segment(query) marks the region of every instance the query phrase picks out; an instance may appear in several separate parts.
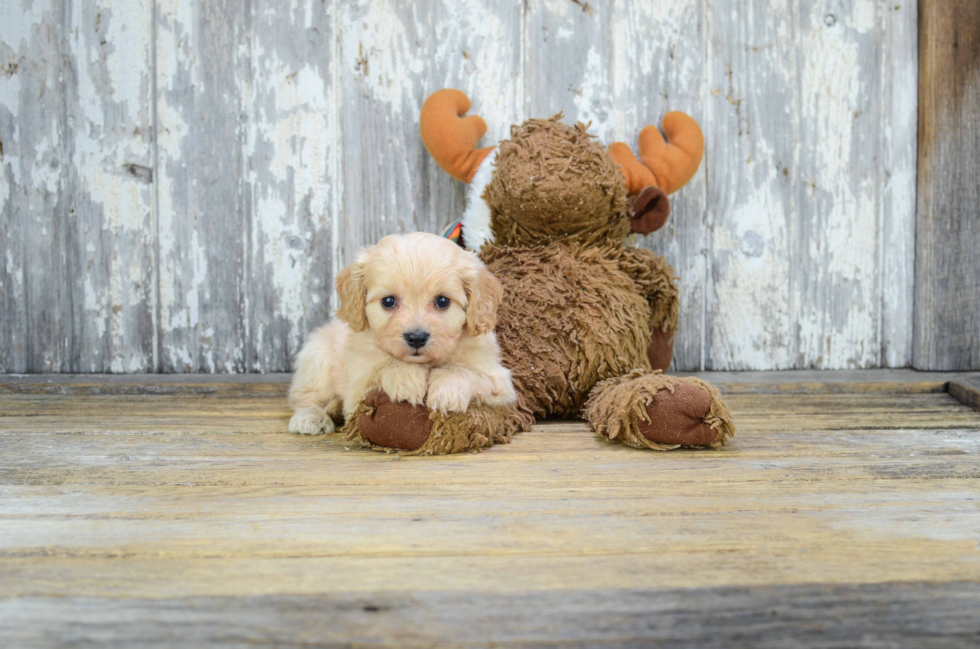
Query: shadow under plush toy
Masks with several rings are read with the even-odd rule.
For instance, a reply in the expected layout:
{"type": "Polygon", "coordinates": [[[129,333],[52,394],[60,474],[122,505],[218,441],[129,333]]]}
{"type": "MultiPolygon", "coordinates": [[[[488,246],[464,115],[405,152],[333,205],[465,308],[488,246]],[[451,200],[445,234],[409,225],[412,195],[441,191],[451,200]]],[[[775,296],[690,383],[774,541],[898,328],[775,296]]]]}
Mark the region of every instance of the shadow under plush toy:
{"type": "Polygon", "coordinates": [[[720,447],[734,431],[730,415],[717,390],[700,379],[664,375],[670,363],[678,317],[678,294],[671,268],[661,256],[623,243],[632,233],[647,234],[664,226],[670,211],[668,196],[689,181],[700,165],[704,143],[701,129],[691,117],[679,112],[668,113],[662,123],[667,140],[654,125],[642,129],[639,139],[640,162],[623,142],[603,149],[580,122],[573,127],[560,123],[561,114],[549,119],[533,119],[511,129],[511,137],[494,147],[476,148],[487,127],[479,116],[463,117],[471,103],[459,90],[442,90],[430,96],[421,109],[421,133],[424,144],[437,163],[456,179],[470,184],[467,207],[456,235],[464,246],[477,252],[504,287],[504,298],[498,313],[497,330],[504,365],[512,370],[520,404],[516,412],[475,407],[448,420],[375,393],[346,427],[348,437],[372,446],[429,454],[470,450],[509,440],[511,433],[529,429],[534,417],[584,417],[598,434],[637,448],[665,450],[681,447],[720,447]]]}

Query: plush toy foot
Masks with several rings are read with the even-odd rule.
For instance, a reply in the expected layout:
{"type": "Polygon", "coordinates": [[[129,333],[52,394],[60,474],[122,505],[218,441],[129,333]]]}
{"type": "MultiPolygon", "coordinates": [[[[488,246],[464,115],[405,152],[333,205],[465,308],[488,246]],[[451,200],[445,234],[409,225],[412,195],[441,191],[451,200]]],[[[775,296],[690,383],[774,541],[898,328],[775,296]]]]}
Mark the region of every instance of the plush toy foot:
{"type": "Polygon", "coordinates": [[[393,402],[383,391],[377,390],[369,393],[354,415],[348,418],[342,430],[347,440],[360,442],[365,447],[388,452],[396,451],[403,455],[438,455],[480,450],[499,443],[509,443],[513,434],[530,430],[534,418],[515,407],[494,407],[479,405],[472,406],[464,413],[446,415],[404,402],[393,402]]]}
{"type": "Polygon", "coordinates": [[[716,389],[703,381],[692,377],[679,378],[665,375],[658,371],[637,370],[627,375],[606,380],[595,386],[584,408],[584,414],[594,431],[611,440],[615,439],[632,447],[659,450],[668,450],[680,447],[708,447],[716,449],[725,444],[726,439],[734,435],[734,426],[727,407],[716,389]]]}
{"type": "Polygon", "coordinates": [[[647,356],[651,365],[652,369],[666,372],[671,364],[675,337],[675,330],[671,329],[663,330],[655,327],[651,333],[650,343],[647,349],[647,356]]]}

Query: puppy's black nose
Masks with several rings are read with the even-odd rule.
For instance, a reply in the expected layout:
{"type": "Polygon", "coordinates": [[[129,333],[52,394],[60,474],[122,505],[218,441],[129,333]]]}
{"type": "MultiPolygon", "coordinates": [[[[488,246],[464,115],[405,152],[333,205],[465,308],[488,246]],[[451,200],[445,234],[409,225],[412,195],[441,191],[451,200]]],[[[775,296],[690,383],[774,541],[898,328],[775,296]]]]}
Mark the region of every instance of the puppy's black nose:
{"type": "Polygon", "coordinates": [[[415,349],[420,349],[425,346],[430,336],[428,332],[420,330],[415,330],[402,334],[407,345],[415,349]]]}

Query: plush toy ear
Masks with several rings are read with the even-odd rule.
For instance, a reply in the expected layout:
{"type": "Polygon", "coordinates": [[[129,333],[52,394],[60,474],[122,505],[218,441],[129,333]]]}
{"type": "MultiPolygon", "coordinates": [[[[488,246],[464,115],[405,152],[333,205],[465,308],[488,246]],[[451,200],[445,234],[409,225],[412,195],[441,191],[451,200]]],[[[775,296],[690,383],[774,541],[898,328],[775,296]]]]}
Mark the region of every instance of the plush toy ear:
{"type": "Polygon", "coordinates": [[[644,235],[656,231],[665,225],[670,213],[670,202],[666,192],[661,188],[652,185],[642,189],[638,194],[629,197],[627,201],[627,212],[632,232],[644,235]]]}
{"type": "Polygon", "coordinates": [[[337,313],[338,318],[347,323],[354,332],[361,332],[368,328],[368,322],[366,312],[366,291],[363,280],[363,265],[358,261],[342,270],[338,275],[335,282],[338,295],[340,299],[340,307],[337,313]]]}
{"type": "Polygon", "coordinates": [[[466,311],[466,329],[467,333],[474,336],[481,335],[491,332],[495,328],[497,320],[497,311],[503,295],[503,289],[500,283],[478,259],[474,258],[475,272],[464,281],[464,288],[467,294],[468,303],[466,311]]]}

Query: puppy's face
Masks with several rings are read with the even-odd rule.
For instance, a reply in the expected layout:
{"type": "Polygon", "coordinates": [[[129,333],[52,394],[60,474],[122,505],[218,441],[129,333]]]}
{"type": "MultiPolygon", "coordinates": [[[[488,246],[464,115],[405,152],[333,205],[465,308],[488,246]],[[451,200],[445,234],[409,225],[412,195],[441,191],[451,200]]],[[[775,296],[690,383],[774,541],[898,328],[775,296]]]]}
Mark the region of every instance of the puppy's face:
{"type": "Polygon", "coordinates": [[[462,249],[449,240],[431,234],[416,233],[385,237],[375,246],[361,252],[354,264],[343,271],[336,280],[341,302],[339,316],[356,331],[370,329],[378,346],[388,354],[405,362],[440,365],[451,359],[462,336],[483,334],[492,330],[496,322],[496,312],[502,293],[500,285],[475,255],[462,249]]]}

